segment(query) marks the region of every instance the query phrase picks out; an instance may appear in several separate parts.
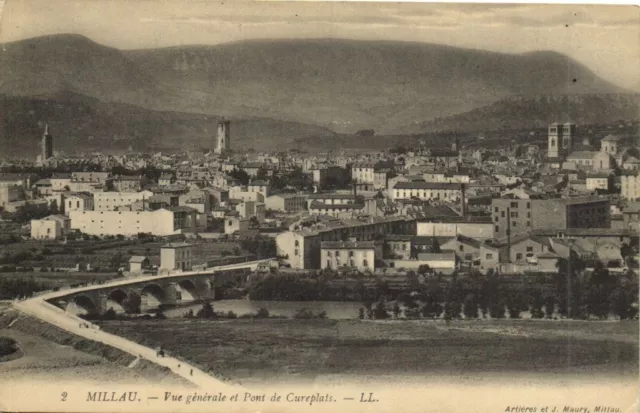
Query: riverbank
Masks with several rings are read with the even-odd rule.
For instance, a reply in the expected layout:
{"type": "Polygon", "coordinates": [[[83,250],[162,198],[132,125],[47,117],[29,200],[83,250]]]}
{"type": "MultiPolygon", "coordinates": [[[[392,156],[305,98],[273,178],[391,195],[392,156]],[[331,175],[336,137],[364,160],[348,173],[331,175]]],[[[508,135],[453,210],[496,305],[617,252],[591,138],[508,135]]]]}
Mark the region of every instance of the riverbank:
{"type": "Polygon", "coordinates": [[[564,378],[598,376],[631,377],[638,374],[638,326],[636,322],[593,322],[502,320],[465,320],[448,323],[439,321],[311,320],[269,319],[238,320],[132,320],[99,322],[103,329],[142,344],[152,346],[161,345],[169,351],[193,363],[205,371],[211,369],[243,384],[299,382],[364,377],[401,376],[406,378],[431,376],[460,378],[505,373],[529,377],[551,375],[564,378]]]}

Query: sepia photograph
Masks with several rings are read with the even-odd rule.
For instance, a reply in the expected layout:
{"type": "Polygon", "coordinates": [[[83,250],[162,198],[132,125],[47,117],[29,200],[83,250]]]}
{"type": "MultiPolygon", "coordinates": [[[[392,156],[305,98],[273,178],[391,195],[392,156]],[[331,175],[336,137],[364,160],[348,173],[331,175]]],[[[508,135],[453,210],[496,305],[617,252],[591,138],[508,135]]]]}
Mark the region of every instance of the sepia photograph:
{"type": "Polygon", "coordinates": [[[334,412],[627,413],[639,409],[640,7],[620,5],[270,1],[88,0],[0,0],[0,412],[334,412]]]}

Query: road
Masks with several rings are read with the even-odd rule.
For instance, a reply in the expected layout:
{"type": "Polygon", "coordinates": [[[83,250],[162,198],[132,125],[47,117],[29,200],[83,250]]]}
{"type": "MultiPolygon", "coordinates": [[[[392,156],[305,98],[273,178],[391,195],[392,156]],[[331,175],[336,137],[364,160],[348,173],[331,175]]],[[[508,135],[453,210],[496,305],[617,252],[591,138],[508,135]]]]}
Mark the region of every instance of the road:
{"type": "Polygon", "coordinates": [[[251,262],[227,265],[201,271],[185,272],[162,276],[136,277],[116,280],[102,284],[44,293],[25,300],[12,302],[12,306],[21,312],[56,326],[73,334],[114,347],[137,357],[148,360],[158,365],[169,368],[173,372],[203,389],[228,390],[231,385],[207,374],[194,366],[169,356],[157,357],[157,350],[136,343],[121,337],[100,330],[98,326],[65,311],[49,303],[48,300],[54,299],[79,292],[129,284],[149,280],[156,280],[160,278],[168,278],[234,269],[249,268],[254,269],[261,263],[268,260],[260,260],[251,262]]]}

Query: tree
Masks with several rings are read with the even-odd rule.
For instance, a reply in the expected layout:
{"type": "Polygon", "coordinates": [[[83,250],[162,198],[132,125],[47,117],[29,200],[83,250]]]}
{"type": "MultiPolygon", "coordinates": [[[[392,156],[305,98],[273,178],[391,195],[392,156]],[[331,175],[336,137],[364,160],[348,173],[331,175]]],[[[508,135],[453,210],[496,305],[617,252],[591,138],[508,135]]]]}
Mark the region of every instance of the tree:
{"type": "Polygon", "coordinates": [[[401,312],[401,310],[397,302],[394,304],[393,311],[394,317],[396,320],[399,316],[401,312]]]}
{"type": "Polygon", "coordinates": [[[207,302],[204,302],[201,309],[197,312],[196,317],[199,318],[213,318],[215,317],[215,313],[212,305],[209,301],[205,301],[207,302]]]}
{"type": "Polygon", "coordinates": [[[542,307],[544,303],[541,294],[536,292],[533,296],[531,302],[530,310],[531,314],[531,317],[535,319],[540,319],[544,318],[544,313],[542,309],[542,307]]]}
{"type": "Polygon", "coordinates": [[[548,320],[549,319],[553,318],[554,311],[555,311],[556,300],[552,295],[548,296],[544,299],[545,312],[545,316],[548,320]]]}
{"type": "Polygon", "coordinates": [[[256,317],[259,318],[269,318],[270,314],[270,312],[265,308],[259,308],[256,314],[256,317]]]}
{"type": "Polygon", "coordinates": [[[359,307],[359,311],[358,318],[362,320],[363,319],[365,318],[365,309],[361,307],[360,309],[359,307]]]}
{"type": "Polygon", "coordinates": [[[473,294],[468,294],[464,300],[463,312],[466,318],[471,319],[478,317],[478,306],[476,298],[473,294]]]}
{"type": "Polygon", "coordinates": [[[507,309],[509,313],[509,317],[513,319],[517,319],[521,317],[521,312],[526,308],[526,304],[524,299],[521,295],[518,294],[514,295],[509,295],[506,301],[507,309]]]}
{"type": "Polygon", "coordinates": [[[432,252],[435,253],[439,253],[441,252],[441,248],[438,239],[434,237],[432,243],[432,252]]]}
{"type": "Polygon", "coordinates": [[[459,302],[461,301],[453,300],[452,301],[448,301],[445,305],[444,309],[445,315],[448,319],[457,319],[461,318],[462,304],[459,302]]]}
{"type": "Polygon", "coordinates": [[[374,314],[373,314],[375,319],[386,319],[390,316],[389,315],[387,311],[385,301],[381,300],[377,302],[377,303],[374,310],[374,314]]]}
{"type": "Polygon", "coordinates": [[[122,306],[124,310],[127,314],[139,314],[141,311],[141,296],[132,291],[127,294],[126,298],[122,301],[122,306]]]}
{"type": "Polygon", "coordinates": [[[424,276],[430,273],[431,269],[428,264],[423,264],[418,267],[418,274],[420,274],[424,276]]]}
{"type": "Polygon", "coordinates": [[[500,300],[498,301],[493,303],[489,305],[489,313],[491,317],[497,319],[501,319],[505,318],[505,306],[504,301],[500,300]]]}

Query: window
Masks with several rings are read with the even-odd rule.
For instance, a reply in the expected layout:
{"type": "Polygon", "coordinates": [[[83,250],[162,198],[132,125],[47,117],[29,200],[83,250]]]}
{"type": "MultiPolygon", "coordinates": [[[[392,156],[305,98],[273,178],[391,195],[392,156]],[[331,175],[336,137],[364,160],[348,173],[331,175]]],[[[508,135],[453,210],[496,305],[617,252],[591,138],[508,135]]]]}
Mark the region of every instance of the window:
{"type": "Polygon", "coordinates": [[[511,212],[510,214],[511,218],[518,218],[518,212],[511,212]]]}
{"type": "Polygon", "coordinates": [[[460,252],[464,251],[464,246],[462,245],[459,246],[459,251],[462,251],[460,252]]]}
{"type": "Polygon", "coordinates": [[[327,251],[327,256],[329,257],[333,256],[332,255],[331,251],[327,251]]]}
{"type": "Polygon", "coordinates": [[[299,247],[299,242],[297,239],[294,243],[295,248],[296,247],[299,247]]]}
{"type": "Polygon", "coordinates": [[[499,208],[497,207],[495,207],[494,210],[496,213],[499,212],[499,208]]]}
{"type": "Polygon", "coordinates": [[[531,213],[529,212],[527,212],[527,218],[531,218],[531,213]]]}
{"type": "Polygon", "coordinates": [[[516,260],[522,260],[522,253],[517,253],[516,256],[516,260]]]}
{"type": "Polygon", "coordinates": [[[331,260],[327,260],[327,267],[330,268],[331,268],[331,260]]]}
{"type": "Polygon", "coordinates": [[[351,267],[355,266],[355,264],[354,260],[350,260],[349,263],[349,264],[351,267]]]}
{"type": "Polygon", "coordinates": [[[530,227],[531,225],[530,221],[527,221],[526,224],[527,227],[530,227]]]}
{"type": "Polygon", "coordinates": [[[495,222],[498,222],[499,221],[499,217],[497,216],[495,216],[495,222]]]}
{"type": "Polygon", "coordinates": [[[499,232],[500,230],[500,228],[497,224],[494,229],[495,229],[495,232],[499,232]]]}
{"type": "Polygon", "coordinates": [[[518,203],[516,202],[511,202],[510,205],[511,208],[516,208],[518,207],[518,203]]]}
{"type": "Polygon", "coordinates": [[[530,208],[530,202],[527,202],[526,204],[526,208],[530,208]]]}
{"type": "Polygon", "coordinates": [[[501,217],[504,218],[505,216],[505,211],[501,211],[501,217]]]}
{"type": "Polygon", "coordinates": [[[526,246],[526,251],[529,252],[533,252],[533,248],[532,246],[528,246],[527,248],[526,246]]]}
{"type": "Polygon", "coordinates": [[[354,256],[354,252],[353,251],[349,251],[349,257],[353,257],[354,256]]]}
{"type": "Polygon", "coordinates": [[[296,256],[300,255],[299,254],[299,250],[297,249],[295,249],[294,254],[296,256]]]}
{"type": "Polygon", "coordinates": [[[512,227],[517,227],[517,222],[516,221],[512,221],[512,227]]]}
{"type": "Polygon", "coordinates": [[[406,245],[404,242],[402,245],[402,250],[405,251],[406,251],[406,245]]]}
{"type": "Polygon", "coordinates": [[[364,259],[363,261],[363,265],[364,267],[368,267],[368,260],[364,259]]]}
{"type": "Polygon", "coordinates": [[[338,259],[340,256],[340,251],[336,250],[335,253],[335,255],[338,259]]]}
{"type": "Polygon", "coordinates": [[[486,255],[486,259],[493,259],[493,254],[491,253],[487,253],[486,255]]]}

